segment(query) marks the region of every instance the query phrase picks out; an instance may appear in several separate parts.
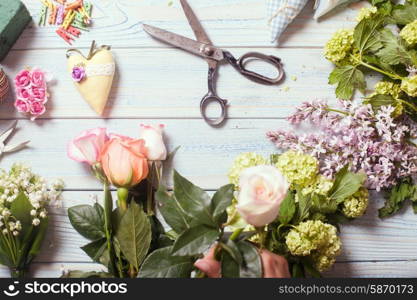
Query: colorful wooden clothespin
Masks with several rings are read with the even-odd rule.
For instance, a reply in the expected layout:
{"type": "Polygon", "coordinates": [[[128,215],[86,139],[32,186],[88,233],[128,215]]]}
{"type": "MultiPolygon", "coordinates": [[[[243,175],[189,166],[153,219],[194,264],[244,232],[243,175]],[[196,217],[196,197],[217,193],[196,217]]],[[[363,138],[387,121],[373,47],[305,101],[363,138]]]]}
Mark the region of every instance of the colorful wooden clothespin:
{"type": "Polygon", "coordinates": [[[57,2],[63,5],[65,4],[66,0],[56,0],[57,2]]]}
{"type": "Polygon", "coordinates": [[[46,25],[46,21],[47,17],[48,6],[44,5],[43,5],[41,9],[39,21],[38,25],[39,24],[40,26],[44,26],[46,25]]]}
{"type": "Polygon", "coordinates": [[[89,17],[91,18],[92,9],[92,5],[91,2],[84,2],[84,8],[86,11],[89,17]]]}
{"type": "Polygon", "coordinates": [[[81,30],[88,31],[88,30],[84,22],[81,22],[77,20],[74,20],[71,25],[72,26],[81,30]]]}
{"type": "Polygon", "coordinates": [[[63,23],[65,14],[65,10],[64,5],[59,5],[57,11],[56,23],[57,25],[61,25],[63,23]]]}
{"type": "Polygon", "coordinates": [[[75,17],[75,11],[71,10],[73,11],[68,11],[68,13],[66,15],[63,23],[62,26],[65,30],[70,26],[73,21],[75,17]]]}
{"type": "Polygon", "coordinates": [[[79,37],[80,33],[80,32],[81,31],[76,28],[72,26],[69,26],[67,30],[68,33],[76,37],[79,37]]]}
{"type": "Polygon", "coordinates": [[[65,9],[68,10],[76,10],[82,6],[83,4],[83,0],[78,0],[76,1],[75,1],[66,5],[65,9]]]}
{"type": "Polygon", "coordinates": [[[57,29],[56,32],[60,37],[64,39],[67,43],[71,45],[71,43],[74,39],[61,27],[57,29]]]}
{"type": "Polygon", "coordinates": [[[51,3],[52,4],[51,6],[53,7],[50,7],[49,22],[50,25],[54,25],[56,21],[57,11],[57,6],[55,4],[51,3]]]}

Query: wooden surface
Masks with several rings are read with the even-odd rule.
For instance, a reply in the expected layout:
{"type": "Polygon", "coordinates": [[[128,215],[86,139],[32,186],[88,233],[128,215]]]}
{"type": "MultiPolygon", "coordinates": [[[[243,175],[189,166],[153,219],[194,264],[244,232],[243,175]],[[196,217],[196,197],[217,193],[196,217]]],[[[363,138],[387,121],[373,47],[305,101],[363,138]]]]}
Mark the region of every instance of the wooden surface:
{"type": "MultiPolygon", "coordinates": [[[[170,149],[181,146],[172,166],[194,182],[208,190],[213,190],[227,182],[226,174],[235,156],[241,152],[255,151],[266,155],[276,150],[265,137],[265,131],[277,128],[290,128],[284,118],[301,102],[318,98],[333,100],[333,88],[326,83],[331,66],[322,56],[322,46],[337,28],[353,26],[357,10],[362,4],[357,4],[318,23],[312,19],[311,2],[284,34],[279,47],[269,42],[269,34],[264,0],[189,0],[215,44],[230,50],[237,55],[253,50],[280,56],[285,64],[288,79],[280,86],[261,86],[244,79],[229,66],[221,66],[218,84],[219,95],[230,101],[229,114],[230,118],[222,129],[209,128],[200,117],[198,103],[206,91],[207,65],[202,59],[160,43],[148,37],[141,27],[143,22],[193,37],[178,1],[169,6],[169,0],[94,0],[94,25],[89,33],[76,40],[74,46],[86,52],[93,38],[100,44],[112,45],[117,64],[117,71],[105,118],[98,118],[77,93],[66,70],[65,51],[69,46],[55,34],[53,27],[40,27],[33,25],[27,28],[13,49],[2,63],[4,69],[11,77],[25,66],[38,66],[54,73],[55,84],[50,86],[51,98],[46,115],[35,122],[30,122],[14,111],[11,98],[0,110],[1,126],[5,126],[7,119],[20,118],[19,130],[14,137],[14,141],[32,139],[30,147],[15,154],[3,157],[1,167],[8,167],[15,161],[29,162],[35,171],[50,179],[59,177],[65,180],[66,186],[62,208],[52,208],[52,224],[41,254],[33,265],[32,274],[38,277],[57,277],[63,269],[101,270],[101,266],[95,264],[78,248],[87,242],[71,228],[65,210],[72,205],[92,202],[91,194],[100,196],[100,186],[85,167],[66,158],[66,143],[82,130],[104,125],[114,132],[135,136],[140,123],[166,123],[166,140],[170,149]]],[[[405,210],[396,216],[383,221],[378,219],[376,211],[382,204],[382,194],[373,193],[371,205],[366,216],[342,228],[343,253],[334,267],[325,276],[368,277],[417,277],[417,217],[409,210],[405,210]]],[[[40,6],[39,0],[24,0],[36,21],[40,6]]],[[[6,270],[0,267],[0,277],[7,276],[6,270]]]]}

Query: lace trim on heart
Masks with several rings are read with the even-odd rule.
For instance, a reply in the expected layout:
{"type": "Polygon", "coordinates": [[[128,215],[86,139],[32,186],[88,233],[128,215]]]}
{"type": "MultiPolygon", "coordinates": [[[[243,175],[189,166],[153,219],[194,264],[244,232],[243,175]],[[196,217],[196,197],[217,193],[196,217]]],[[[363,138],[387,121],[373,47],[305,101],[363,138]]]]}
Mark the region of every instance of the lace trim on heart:
{"type": "Polygon", "coordinates": [[[96,76],[111,76],[114,74],[115,70],[115,63],[108,63],[106,64],[97,64],[87,65],[85,69],[86,75],[87,77],[96,76]]]}

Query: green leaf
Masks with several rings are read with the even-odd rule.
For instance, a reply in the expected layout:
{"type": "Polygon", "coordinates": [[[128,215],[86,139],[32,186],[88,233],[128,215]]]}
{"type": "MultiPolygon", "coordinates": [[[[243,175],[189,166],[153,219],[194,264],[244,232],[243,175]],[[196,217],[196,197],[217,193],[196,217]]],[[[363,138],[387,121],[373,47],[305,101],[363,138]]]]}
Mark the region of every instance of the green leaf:
{"type": "Polygon", "coordinates": [[[390,95],[376,94],[372,96],[368,98],[367,98],[365,102],[371,104],[372,107],[374,111],[380,110],[379,109],[380,107],[385,106],[391,105],[394,106],[396,102],[396,100],[390,95]]]}
{"type": "Polygon", "coordinates": [[[294,215],[296,210],[296,206],[295,202],[294,195],[293,193],[289,191],[280,206],[280,208],[278,218],[281,224],[289,224],[292,219],[294,215]]]}
{"type": "Polygon", "coordinates": [[[30,242],[31,244],[26,260],[26,264],[29,264],[39,253],[46,234],[49,222],[49,218],[44,218],[36,228],[34,228],[34,239],[30,242]]]}
{"type": "Polygon", "coordinates": [[[219,230],[211,228],[204,225],[198,225],[187,230],[180,235],[178,237],[173,246],[172,251],[172,255],[183,256],[198,255],[203,253],[218,239],[219,235],[219,230]]]}
{"type": "Polygon", "coordinates": [[[25,235],[29,231],[32,226],[32,218],[30,214],[30,212],[33,208],[33,207],[28,198],[24,193],[19,193],[19,194],[16,198],[11,204],[10,211],[13,216],[22,223],[22,233],[20,234],[25,235]]]}
{"type": "Polygon", "coordinates": [[[299,189],[297,190],[298,200],[298,214],[297,218],[298,222],[300,222],[307,218],[309,216],[311,207],[312,207],[312,202],[311,195],[305,195],[299,191],[301,190],[299,189]]]}
{"type": "Polygon", "coordinates": [[[107,242],[106,238],[102,238],[102,239],[97,240],[85,245],[81,248],[93,261],[101,263],[100,259],[103,255],[107,248],[107,242]]]}
{"type": "Polygon", "coordinates": [[[122,218],[118,229],[116,233],[116,237],[119,241],[121,250],[124,255],[130,264],[134,266],[138,271],[140,265],[144,259],[149,249],[151,241],[151,226],[147,216],[142,209],[136,202],[132,201],[122,218]]]}
{"type": "Polygon", "coordinates": [[[382,44],[379,39],[377,33],[383,24],[384,18],[376,16],[376,17],[363,19],[355,28],[353,38],[354,36],[354,44],[359,51],[361,55],[369,51],[374,52],[381,48],[382,44]]]}
{"type": "Polygon", "coordinates": [[[305,278],[305,276],[304,269],[302,265],[298,263],[294,263],[292,266],[292,273],[291,271],[292,278],[305,278]]]}
{"type": "Polygon", "coordinates": [[[221,270],[222,278],[239,278],[240,276],[240,268],[239,264],[235,261],[227,251],[222,251],[221,254],[221,270]]]}
{"type": "Polygon", "coordinates": [[[174,170],[174,193],[175,197],[179,203],[184,212],[194,219],[200,223],[198,224],[204,224],[213,227],[218,227],[212,215],[211,204],[211,200],[208,194],[202,189],[196,186],[189,181],[185,178],[181,176],[178,172],[174,170]]]}
{"type": "Polygon", "coordinates": [[[193,269],[194,260],[193,257],[187,256],[172,256],[172,247],[166,247],[154,251],[146,258],[141,267],[138,276],[140,278],[189,278],[193,269]]]}
{"type": "Polygon", "coordinates": [[[350,99],[353,95],[354,90],[357,89],[363,94],[365,93],[366,85],[365,78],[363,72],[359,70],[356,66],[347,65],[345,66],[338,67],[333,70],[329,76],[329,84],[337,84],[336,92],[336,96],[341,99],[350,99]]]}
{"type": "Polygon", "coordinates": [[[378,212],[379,212],[379,217],[382,218],[390,216],[399,211],[403,206],[406,200],[411,200],[414,204],[417,199],[417,188],[408,177],[391,189],[389,196],[385,202],[384,207],[380,208],[378,212]]]}
{"type": "Polygon", "coordinates": [[[317,213],[322,214],[326,214],[333,213],[337,210],[338,206],[338,205],[337,201],[333,201],[333,200],[326,197],[314,194],[313,196],[312,194],[312,210],[317,213]]]}
{"type": "Polygon", "coordinates": [[[261,259],[258,251],[256,247],[250,243],[246,241],[241,241],[236,244],[242,255],[243,259],[243,263],[240,267],[240,278],[261,278],[263,274],[262,265],[261,259]]]}
{"type": "Polygon", "coordinates": [[[417,19],[417,7],[414,5],[406,3],[405,5],[396,7],[393,11],[392,13],[392,17],[398,25],[406,25],[412,22],[417,19]]]}
{"type": "Polygon", "coordinates": [[[223,250],[228,252],[232,259],[236,261],[239,265],[241,265],[243,261],[242,255],[241,255],[240,251],[235,242],[229,239],[229,240],[226,241],[226,243],[220,243],[221,246],[223,250]]]}
{"type": "Polygon", "coordinates": [[[160,185],[155,195],[155,199],[162,205],[158,208],[167,224],[177,233],[181,233],[190,227],[190,216],[186,215],[173,195],[170,195],[164,186],[160,185]]]}
{"type": "Polygon", "coordinates": [[[105,237],[104,226],[104,213],[103,209],[100,205],[96,203],[94,207],[89,205],[80,205],[72,207],[68,209],[68,213],[69,219],[74,229],[84,237],[92,241],[100,239],[105,237]]]}
{"type": "Polygon", "coordinates": [[[224,217],[225,215],[227,219],[227,214],[226,210],[232,203],[233,196],[234,190],[234,186],[233,184],[229,184],[224,186],[217,190],[215,194],[213,196],[211,202],[211,209],[213,212],[213,217],[215,222],[219,225],[220,225],[226,221],[224,217]]]}
{"type": "Polygon", "coordinates": [[[360,187],[362,187],[366,179],[366,175],[362,172],[355,173],[348,171],[348,165],[344,166],[335,176],[335,180],[332,188],[329,192],[329,198],[335,201],[339,204],[359,190],[360,187]]]}
{"type": "Polygon", "coordinates": [[[376,54],[382,61],[388,64],[392,65],[401,64],[412,65],[417,63],[417,56],[415,51],[408,51],[405,42],[401,39],[396,36],[388,29],[383,29],[379,34],[380,39],[383,45],[383,48],[379,50],[376,54]]]}

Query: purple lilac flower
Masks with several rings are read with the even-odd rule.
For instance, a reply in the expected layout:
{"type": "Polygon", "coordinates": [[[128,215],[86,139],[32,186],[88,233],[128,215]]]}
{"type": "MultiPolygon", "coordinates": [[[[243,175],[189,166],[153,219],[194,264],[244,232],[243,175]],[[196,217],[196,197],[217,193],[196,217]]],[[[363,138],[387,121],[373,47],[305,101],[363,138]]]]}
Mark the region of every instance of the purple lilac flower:
{"type": "Polygon", "coordinates": [[[72,68],[72,77],[74,81],[78,82],[82,81],[85,77],[85,69],[83,67],[77,66],[72,68]]]}
{"type": "Polygon", "coordinates": [[[313,155],[319,159],[321,173],[326,176],[331,177],[346,164],[351,165],[351,170],[357,172],[362,170],[368,175],[367,184],[368,188],[379,190],[383,188],[389,188],[396,184],[400,178],[416,175],[417,171],[417,147],[410,143],[410,139],[416,138],[417,124],[406,116],[395,119],[391,116],[394,108],[390,106],[381,107],[377,112],[373,111],[371,106],[364,104],[360,105],[349,101],[340,101],[341,109],[332,109],[323,101],[316,100],[310,103],[303,103],[292,116],[288,117],[290,123],[297,125],[308,121],[320,131],[318,133],[298,134],[280,130],[267,132],[267,136],[278,148],[298,150],[313,155]]]}

